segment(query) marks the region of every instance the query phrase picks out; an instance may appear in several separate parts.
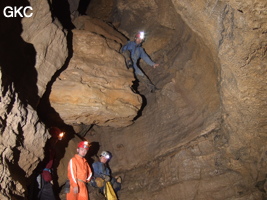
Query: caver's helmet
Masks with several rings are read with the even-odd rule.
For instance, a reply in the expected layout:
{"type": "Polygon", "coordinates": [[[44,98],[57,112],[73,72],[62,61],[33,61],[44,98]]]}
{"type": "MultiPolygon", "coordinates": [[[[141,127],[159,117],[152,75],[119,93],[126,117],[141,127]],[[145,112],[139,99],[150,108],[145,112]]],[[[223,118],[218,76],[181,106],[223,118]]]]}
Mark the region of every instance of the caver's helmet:
{"type": "Polygon", "coordinates": [[[135,39],[139,38],[140,39],[144,40],[145,38],[145,34],[142,30],[141,32],[139,32],[135,35],[135,39]]]}
{"type": "Polygon", "coordinates": [[[102,151],[100,155],[101,157],[105,157],[106,159],[110,159],[110,154],[106,151],[102,151]]]}
{"type": "Polygon", "coordinates": [[[90,145],[89,144],[87,141],[81,141],[80,143],[79,141],[78,148],[83,148],[88,150],[90,145]]]}

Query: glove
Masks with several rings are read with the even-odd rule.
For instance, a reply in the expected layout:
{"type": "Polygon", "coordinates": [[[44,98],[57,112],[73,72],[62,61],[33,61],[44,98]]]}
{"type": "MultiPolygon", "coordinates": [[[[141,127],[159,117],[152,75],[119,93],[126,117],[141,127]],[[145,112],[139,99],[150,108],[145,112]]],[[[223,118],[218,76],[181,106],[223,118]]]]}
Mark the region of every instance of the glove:
{"type": "Polygon", "coordinates": [[[75,194],[79,193],[79,188],[78,187],[74,187],[73,190],[74,195],[75,194]]]}
{"type": "Polygon", "coordinates": [[[103,175],[103,180],[104,178],[105,182],[109,182],[110,181],[110,177],[107,175],[103,175]]]}
{"type": "Polygon", "coordinates": [[[133,68],[133,64],[131,60],[127,60],[127,66],[128,70],[129,68],[133,68]]]}

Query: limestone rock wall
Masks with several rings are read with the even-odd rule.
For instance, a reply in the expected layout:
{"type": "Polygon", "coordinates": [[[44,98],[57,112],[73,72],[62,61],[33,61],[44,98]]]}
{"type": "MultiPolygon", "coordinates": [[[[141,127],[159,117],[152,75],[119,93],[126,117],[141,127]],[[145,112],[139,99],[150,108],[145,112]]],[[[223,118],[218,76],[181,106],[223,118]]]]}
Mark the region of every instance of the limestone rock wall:
{"type": "MultiPolygon", "coordinates": [[[[142,99],[130,89],[133,78],[132,71],[126,69],[122,56],[118,52],[121,44],[126,39],[113,30],[96,20],[86,22],[86,17],[75,23],[79,30],[73,30],[73,55],[66,70],[62,72],[52,86],[50,98],[51,104],[66,123],[73,125],[86,124],[96,124],[89,131],[86,137],[89,141],[100,144],[100,150],[108,150],[113,154],[110,165],[114,175],[123,175],[123,187],[119,194],[120,199],[185,199],[266,199],[266,168],[267,164],[266,133],[266,29],[266,0],[240,2],[236,0],[210,1],[194,1],[179,0],[93,1],[87,12],[90,16],[109,21],[131,40],[137,31],[145,30],[147,38],[143,46],[154,61],[161,65],[155,69],[149,68],[145,63],[139,62],[145,72],[160,89],[154,94],[149,93],[140,85],[139,89],[142,99]]],[[[45,144],[49,136],[44,125],[39,119],[35,110],[37,105],[54,73],[62,67],[67,57],[67,43],[64,32],[56,19],[51,17],[48,1],[34,1],[14,0],[0,2],[1,9],[10,2],[14,5],[32,5],[34,12],[33,18],[13,19],[0,18],[0,32],[1,102],[0,179],[1,183],[0,198],[5,199],[19,198],[25,195],[26,186],[34,169],[43,157],[45,144]]],[[[67,143],[66,155],[62,160],[58,169],[62,171],[66,168],[67,161],[73,155],[78,138],[67,143]]],[[[59,184],[63,184],[66,177],[65,170],[58,179],[59,184]]]]}
{"type": "Polygon", "coordinates": [[[33,10],[33,14],[32,18],[6,18],[1,15],[0,24],[0,62],[1,76],[0,111],[1,115],[0,126],[0,180],[1,184],[0,191],[0,200],[25,198],[28,187],[32,179],[32,174],[39,163],[44,157],[44,149],[46,142],[50,136],[47,131],[45,124],[41,122],[36,111],[37,105],[45,90],[48,83],[55,72],[62,67],[67,56],[66,36],[62,30],[61,25],[53,22],[50,11],[49,3],[45,0],[37,1],[11,0],[13,1],[1,1],[0,5],[1,13],[5,6],[32,6],[33,10]]]}
{"type": "MultiPolygon", "coordinates": [[[[115,15],[109,16],[114,20],[114,24],[119,24],[118,29],[131,39],[136,31],[143,30],[147,33],[147,38],[144,44],[145,49],[149,52],[152,58],[161,64],[161,68],[154,70],[148,69],[144,63],[140,64],[149,76],[161,89],[156,95],[146,94],[147,105],[142,112],[142,117],[138,118],[134,125],[118,131],[108,128],[94,127],[94,136],[87,135],[89,139],[100,141],[102,149],[109,150],[114,154],[110,164],[113,172],[124,176],[124,188],[119,194],[121,199],[262,199],[266,198],[266,189],[262,188],[266,180],[266,128],[265,124],[266,114],[266,23],[266,1],[248,1],[244,2],[234,1],[144,1],[140,0],[132,2],[118,1],[115,15]]],[[[91,15],[101,17],[96,11],[91,15]]]]}
{"type": "Polygon", "coordinates": [[[35,67],[37,74],[37,80],[38,96],[42,97],[46,89],[47,84],[51,79],[55,72],[61,68],[66,60],[68,53],[66,37],[67,31],[64,31],[59,21],[55,18],[53,19],[51,15],[51,9],[48,1],[30,1],[30,5],[32,6],[33,10],[33,16],[29,18],[23,18],[22,22],[23,24],[23,31],[21,35],[24,41],[32,44],[35,49],[36,53],[35,67]]]}
{"type": "MultiPolygon", "coordinates": [[[[25,106],[25,104],[21,102],[14,90],[14,86],[10,85],[6,93],[1,92],[1,103],[3,107],[1,107],[1,140],[0,144],[1,154],[0,168],[1,174],[0,178],[1,182],[0,199],[9,199],[13,196],[24,196],[24,193],[28,184],[27,180],[40,161],[44,156],[44,149],[45,143],[49,136],[44,125],[38,121],[38,117],[36,111],[30,106],[25,106]]],[[[2,73],[0,78],[3,78],[2,73]]]]}

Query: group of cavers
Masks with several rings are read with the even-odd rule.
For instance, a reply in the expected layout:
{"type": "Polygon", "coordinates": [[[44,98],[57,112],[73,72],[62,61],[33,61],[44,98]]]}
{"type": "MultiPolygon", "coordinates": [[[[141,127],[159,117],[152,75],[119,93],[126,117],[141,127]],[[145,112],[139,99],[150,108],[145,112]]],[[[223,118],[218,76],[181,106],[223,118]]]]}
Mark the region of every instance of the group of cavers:
{"type": "MultiPolygon", "coordinates": [[[[68,166],[68,180],[65,185],[66,199],[69,200],[89,200],[88,187],[87,188],[88,183],[92,186],[98,188],[100,193],[108,200],[117,200],[117,193],[121,188],[121,177],[112,177],[110,169],[106,166],[111,157],[110,153],[106,151],[102,152],[99,157],[99,161],[93,163],[92,165],[93,171],[90,167],[85,158],[90,146],[90,144],[86,141],[81,141],[77,147],[77,153],[70,160],[68,166]]],[[[133,41],[129,41],[121,48],[121,52],[125,59],[126,65],[128,69],[132,68],[138,81],[143,81],[149,91],[153,93],[158,89],[138,66],[139,59],[143,59],[147,64],[155,68],[160,65],[153,62],[142,47],[145,37],[145,32],[138,32],[135,36],[133,41]]],[[[52,171],[51,171],[55,154],[53,148],[50,148],[49,160],[44,168],[37,178],[38,185],[40,190],[38,196],[38,200],[52,200],[56,199],[53,192],[52,175],[52,171]]],[[[50,146],[55,146],[55,143],[50,146]]],[[[53,130],[57,133],[58,131],[53,130]]]]}
{"type": "MultiPolygon", "coordinates": [[[[88,187],[91,186],[98,189],[98,192],[101,193],[106,200],[117,200],[117,193],[121,188],[121,184],[122,180],[120,176],[113,177],[109,168],[107,165],[108,162],[111,158],[111,154],[107,151],[102,151],[98,158],[98,160],[92,163],[92,169],[87,161],[85,157],[91,145],[88,141],[80,141],[77,146],[77,153],[69,161],[67,170],[68,174],[68,179],[65,184],[62,190],[66,195],[66,200],[89,200],[89,196],[88,187]]],[[[38,191],[37,198],[40,200],[56,200],[53,185],[53,165],[55,158],[55,151],[56,143],[59,141],[61,130],[55,127],[50,128],[50,132],[52,136],[50,140],[49,151],[49,158],[44,167],[41,171],[36,178],[37,183],[38,187],[38,191]]]]}

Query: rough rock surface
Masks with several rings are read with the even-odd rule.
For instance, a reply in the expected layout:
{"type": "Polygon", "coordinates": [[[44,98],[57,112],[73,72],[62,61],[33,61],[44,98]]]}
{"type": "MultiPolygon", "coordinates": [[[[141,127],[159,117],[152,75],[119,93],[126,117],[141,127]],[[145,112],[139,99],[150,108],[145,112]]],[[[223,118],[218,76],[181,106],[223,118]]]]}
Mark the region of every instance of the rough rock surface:
{"type": "Polygon", "coordinates": [[[23,18],[22,22],[24,30],[21,35],[24,41],[32,44],[36,52],[36,60],[35,67],[37,74],[37,82],[38,94],[41,98],[46,90],[47,83],[51,80],[51,78],[55,73],[58,70],[62,67],[65,61],[68,54],[67,44],[66,37],[66,31],[64,33],[61,25],[57,19],[52,19],[51,14],[51,9],[48,2],[44,1],[30,1],[30,5],[32,6],[33,10],[33,16],[29,18],[23,18]],[[39,21],[39,19],[43,19],[39,21]]]}
{"type": "Polygon", "coordinates": [[[46,88],[46,87],[52,76],[65,62],[67,55],[66,41],[64,33],[59,26],[53,23],[48,2],[43,0],[39,1],[7,0],[9,1],[1,1],[0,6],[2,12],[5,6],[32,6],[33,10],[33,14],[32,18],[4,18],[1,13],[0,23],[0,81],[1,85],[0,102],[0,111],[1,115],[0,119],[0,180],[1,184],[0,189],[0,200],[19,199],[25,197],[27,187],[32,179],[31,176],[36,167],[44,157],[44,147],[49,136],[45,126],[40,120],[36,111],[36,107],[46,88]]]}
{"type": "Polygon", "coordinates": [[[140,96],[131,90],[132,82],[134,79],[133,72],[126,69],[124,58],[116,51],[110,48],[105,38],[99,35],[83,30],[73,30],[73,50],[74,52],[67,69],[63,72],[60,75],[53,85],[50,97],[51,105],[59,114],[66,124],[72,125],[75,124],[83,124],[88,125],[95,124],[103,126],[121,127],[129,125],[133,123],[133,119],[136,115],[141,106],[142,100],[140,96]]]}
{"type": "Polygon", "coordinates": [[[113,43],[117,44],[118,48],[115,48],[115,50],[119,51],[122,44],[124,44],[127,42],[127,38],[120,33],[110,24],[108,24],[105,22],[96,18],[93,18],[89,16],[79,16],[81,17],[77,17],[73,22],[76,28],[76,29],[89,31],[103,36],[107,39],[108,44],[113,43]]]}
{"type": "MultiPolygon", "coordinates": [[[[1,115],[1,125],[0,129],[1,133],[0,148],[1,155],[0,166],[1,175],[0,176],[1,183],[0,196],[1,200],[9,199],[13,196],[23,196],[26,189],[27,180],[40,161],[44,156],[43,148],[47,139],[49,137],[44,125],[38,121],[38,117],[36,111],[31,106],[27,106],[19,99],[17,94],[14,91],[14,87],[13,84],[7,87],[7,91],[4,92],[2,87],[1,97],[1,107],[0,111],[1,115]]],[[[1,80],[5,79],[1,73],[1,80]]]]}
{"type": "MultiPolygon", "coordinates": [[[[153,71],[142,65],[149,77],[162,89],[154,95],[146,94],[147,105],[142,112],[142,116],[133,125],[122,130],[94,127],[94,136],[88,135],[89,140],[99,141],[103,149],[112,151],[113,157],[110,163],[113,172],[124,176],[123,188],[119,193],[120,199],[177,199],[181,200],[196,199],[266,199],[266,191],[264,187],[267,172],[266,141],[266,75],[266,29],[266,22],[267,16],[265,11],[267,6],[265,1],[248,1],[244,2],[234,1],[216,1],[212,2],[200,1],[146,1],[140,0],[132,2],[119,1],[115,7],[116,13],[107,18],[115,23],[121,25],[117,28],[130,38],[139,30],[144,30],[148,33],[144,46],[154,60],[160,63],[162,67],[153,71]]],[[[90,16],[107,19],[103,11],[99,12],[95,11],[90,16]]]]}
{"type": "MultiPolygon", "coordinates": [[[[109,164],[114,175],[121,175],[123,179],[123,188],[118,194],[120,199],[183,200],[198,199],[227,200],[253,200],[266,199],[267,150],[266,141],[266,106],[267,16],[266,12],[267,4],[265,0],[254,0],[242,1],[235,0],[207,1],[166,0],[106,1],[92,0],[87,13],[92,17],[111,22],[125,35],[130,38],[139,30],[146,30],[147,36],[144,47],[154,61],[160,63],[160,67],[153,69],[140,61],[140,65],[160,90],[153,95],[142,88],[138,88],[143,100],[142,105],[134,124],[129,126],[134,115],[140,107],[140,97],[129,89],[133,78],[132,73],[124,68],[123,60],[118,51],[118,43],[95,34],[91,33],[82,26],[73,32],[73,56],[68,67],[60,76],[52,86],[53,90],[50,97],[54,107],[59,110],[63,119],[70,124],[77,123],[98,124],[89,129],[85,137],[94,144],[99,144],[98,149],[90,148],[90,157],[103,149],[112,152],[112,158],[109,164]],[[96,107],[105,113],[98,112],[99,120],[94,121],[97,112],[89,110],[88,114],[95,113],[94,117],[82,113],[80,120],[74,120],[75,116],[68,116],[67,110],[82,111],[81,107],[94,102],[88,98],[87,94],[97,98],[96,107]],[[103,104],[116,105],[118,97],[124,100],[119,109],[112,106],[110,112],[103,108],[103,104]],[[124,99],[130,95],[132,104],[127,107],[124,99]],[[104,58],[107,52],[112,52],[113,58],[104,58]],[[103,127],[110,124],[128,127],[103,127]],[[115,62],[107,67],[105,59],[115,62]],[[117,82],[108,82],[115,77],[117,82]],[[97,81],[90,82],[95,76],[97,81]],[[90,85],[92,92],[85,86],[90,85]],[[116,72],[110,66],[116,66],[116,72]],[[121,111],[127,109],[126,115],[121,111]],[[85,91],[82,95],[78,90],[85,91]],[[88,46],[95,47],[88,50],[88,46]],[[85,94],[87,98],[80,98],[85,94]],[[75,106],[75,101],[80,103],[75,106]]],[[[12,23],[0,23],[1,38],[10,39],[1,42],[1,128],[1,172],[1,199],[8,199],[23,195],[28,177],[43,155],[43,151],[35,151],[43,147],[48,135],[32,106],[26,104],[36,105],[36,101],[45,87],[41,80],[49,80],[45,73],[53,74],[57,67],[43,73],[35,68],[24,68],[17,73],[12,73],[21,66],[35,66],[35,59],[22,59],[42,54],[45,62],[52,57],[62,56],[58,50],[48,57],[36,50],[40,40],[33,45],[25,44],[20,35],[22,30],[20,20],[13,19],[12,23]],[[15,28],[16,32],[10,31],[9,37],[1,30],[9,30],[15,28]],[[11,59],[14,54],[18,56],[18,62],[11,59]],[[28,91],[35,95],[31,101],[28,91]],[[28,53],[26,57],[23,50],[28,53]]],[[[65,153],[58,170],[63,172],[58,180],[59,184],[63,184],[66,178],[66,164],[75,151],[78,138],[72,136],[65,153]]],[[[106,34],[109,30],[99,24],[97,30],[106,34]]],[[[36,41],[22,32],[22,36],[28,41],[36,41]]],[[[102,199],[92,190],[95,199],[102,199]]]]}

